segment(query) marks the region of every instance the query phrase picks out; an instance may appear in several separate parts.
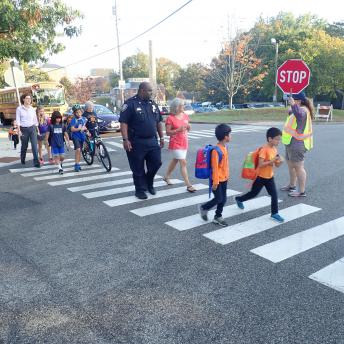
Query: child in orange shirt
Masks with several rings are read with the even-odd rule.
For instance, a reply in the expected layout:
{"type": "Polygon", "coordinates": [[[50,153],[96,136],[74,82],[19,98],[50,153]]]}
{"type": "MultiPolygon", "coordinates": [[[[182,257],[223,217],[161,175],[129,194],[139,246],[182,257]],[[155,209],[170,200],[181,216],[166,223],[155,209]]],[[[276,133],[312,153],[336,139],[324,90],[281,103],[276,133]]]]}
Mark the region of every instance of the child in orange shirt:
{"type": "Polygon", "coordinates": [[[214,149],[211,153],[212,181],[212,189],[214,196],[214,198],[204,204],[199,206],[199,212],[202,219],[208,222],[208,211],[215,206],[217,206],[214,218],[213,223],[223,226],[227,226],[228,225],[222,217],[223,208],[227,200],[227,184],[229,177],[229,167],[228,154],[226,145],[231,139],[231,128],[225,124],[220,124],[215,129],[215,135],[218,141],[217,145],[220,149],[222,153],[222,159],[220,161],[218,152],[214,149]]]}
{"type": "Polygon", "coordinates": [[[257,177],[253,183],[251,191],[243,195],[236,197],[235,198],[237,205],[240,209],[244,209],[244,202],[257,196],[264,186],[271,197],[271,219],[281,223],[285,221],[278,213],[278,199],[277,192],[274,180],[274,175],[273,166],[279,167],[281,163],[281,159],[278,154],[276,148],[280,142],[282,133],[280,129],[272,127],[268,129],[266,134],[267,140],[267,144],[262,147],[259,152],[258,173],[257,177]]]}

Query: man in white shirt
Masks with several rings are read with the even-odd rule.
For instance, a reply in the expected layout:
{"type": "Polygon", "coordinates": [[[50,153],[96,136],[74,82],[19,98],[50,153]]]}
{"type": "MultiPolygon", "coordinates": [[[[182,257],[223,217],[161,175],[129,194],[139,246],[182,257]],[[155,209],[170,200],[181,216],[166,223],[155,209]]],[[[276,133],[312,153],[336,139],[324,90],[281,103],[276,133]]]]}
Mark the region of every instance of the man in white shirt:
{"type": "Polygon", "coordinates": [[[19,135],[21,139],[21,163],[25,165],[25,160],[29,141],[30,139],[32,149],[34,166],[38,168],[40,167],[38,156],[37,139],[37,132],[38,122],[35,110],[31,105],[31,96],[28,94],[23,94],[20,99],[22,105],[17,108],[16,113],[16,119],[19,129],[19,135]]]}

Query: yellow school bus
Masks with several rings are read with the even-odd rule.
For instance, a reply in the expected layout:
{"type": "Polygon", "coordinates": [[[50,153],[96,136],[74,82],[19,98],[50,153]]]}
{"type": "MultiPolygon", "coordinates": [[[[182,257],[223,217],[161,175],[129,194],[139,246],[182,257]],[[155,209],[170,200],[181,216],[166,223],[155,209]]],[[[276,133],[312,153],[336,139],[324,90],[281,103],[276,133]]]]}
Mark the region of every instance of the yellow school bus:
{"type": "MultiPolygon", "coordinates": [[[[31,83],[19,88],[19,94],[21,95],[25,93],[30,94],[32,98],[32,107],[43,106],[46,114],[50,115],[54,111],[60,111],[62,115],[66,110],[67,112],[68,105],[65,99],[65,93],[64,86],[56,82],[39,82],[35,83],[31,83]]],[[[18,100],[15,88],[6,88],[4,89],[0,89],[0,119],[3,124],[9,125],[16,116],[16,109],[18,106],[18,100]]]]}

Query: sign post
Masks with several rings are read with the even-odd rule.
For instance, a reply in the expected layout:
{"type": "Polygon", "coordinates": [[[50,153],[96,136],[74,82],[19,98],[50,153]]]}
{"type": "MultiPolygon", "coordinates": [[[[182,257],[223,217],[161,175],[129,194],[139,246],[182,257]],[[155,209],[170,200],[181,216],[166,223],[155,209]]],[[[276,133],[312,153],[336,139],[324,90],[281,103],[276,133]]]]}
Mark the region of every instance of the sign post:
{"type": "Polygon", "coordinates": [[[277,72],[277,78],[276,82],[280,89],[285,93],[293,94],[298,94],[303,90],[309,85],[310,75],[310,69],[303,60],[297,59],[286,60],[278,69],[277,72]]]}

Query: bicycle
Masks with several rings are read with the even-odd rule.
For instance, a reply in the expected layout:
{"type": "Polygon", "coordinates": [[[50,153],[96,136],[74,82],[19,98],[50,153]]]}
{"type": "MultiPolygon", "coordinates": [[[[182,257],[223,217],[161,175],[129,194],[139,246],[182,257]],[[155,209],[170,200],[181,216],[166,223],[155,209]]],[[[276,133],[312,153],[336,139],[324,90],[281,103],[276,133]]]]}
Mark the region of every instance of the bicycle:
{"type": "Polygon", "coordinates": [[[112,168],[111,160],[108,152],[103,142],[102,143],[102,139],[97,132],[94,137],[90,139],[87,135],[87,137],[82,148],[82,155],[87,165],[92,165],[94,160],[94,156],[97,156],[98,160],[102,163],[107,172],[110,172],[112,168]]]}

